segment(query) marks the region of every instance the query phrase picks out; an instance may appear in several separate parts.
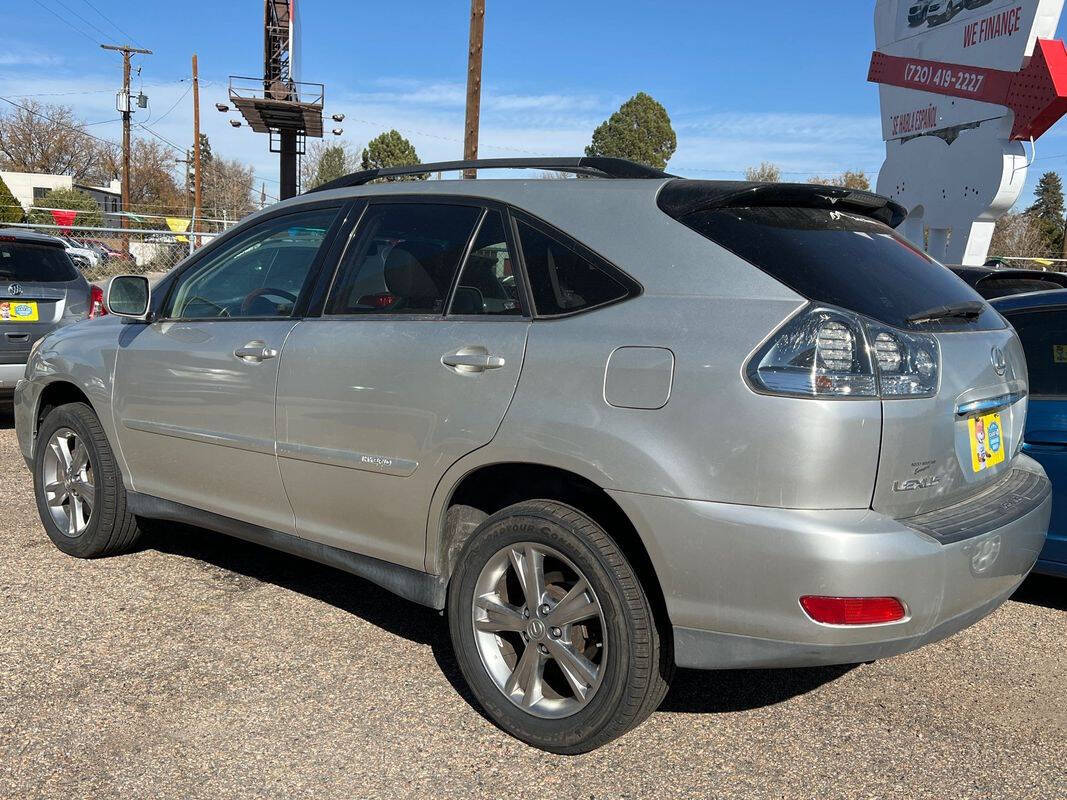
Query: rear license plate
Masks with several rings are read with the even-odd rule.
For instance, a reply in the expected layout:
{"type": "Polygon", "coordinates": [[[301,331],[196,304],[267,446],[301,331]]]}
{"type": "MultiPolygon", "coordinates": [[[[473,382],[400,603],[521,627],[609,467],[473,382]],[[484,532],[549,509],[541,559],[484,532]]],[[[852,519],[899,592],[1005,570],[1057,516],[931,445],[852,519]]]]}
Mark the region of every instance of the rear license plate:
{"type": "Polygon", "coordinates": [[[1004,461],[1006,447],[1000,412],[972,417],[968,420],[968,424],[972,465],[973,471],[978,472],[992,467],[1004,461]]]}
{"type": "Polygon", "coordinates": [[[6,321],[19,322],[34,322],[39,320],[38,306],[36,302],[11,302],[5,301],[0,303],[0,322],[6,321]]]}

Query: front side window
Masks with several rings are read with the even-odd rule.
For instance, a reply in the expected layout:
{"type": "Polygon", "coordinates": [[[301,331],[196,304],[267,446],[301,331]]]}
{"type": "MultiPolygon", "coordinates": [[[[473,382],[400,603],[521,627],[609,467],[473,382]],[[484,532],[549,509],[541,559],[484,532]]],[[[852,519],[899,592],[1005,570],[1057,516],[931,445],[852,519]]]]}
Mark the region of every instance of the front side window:
{"type": "Polygon", "coordinates": [[[1031,395],[1067,395],[1067,312],[1055,310],[1041,310],[1010,313],[1005,314],[1018,333],[1024,348],[1029,376],[1029,390],[1031,395]]]}
{"type": "Polygon", "coordinates": [[[633,293],[634,289],[568,245],[526,222],[520,221],[518,225],[519,238],[536,309],[539,315],[550,316],[572,313],[623,299],[633,293]]]}
{"type": "Polygon", "coordinates": [[[326,314],[341,315],[394,313],[399,314],[443,314],[450,289],[481,212],[477,207],[446,204],[418,203],[383,203],[369,205],[343,257],[326,308],[326,314]]]}
{"type": "Polygon", "coordinates": [[[449,311],[452,315],[521,315],[518,286],[512,258],[505,233],[503,217],[499,211],[491,210],[486,213],[467,259],[462,269],[449,311]]]}
{"type": "Polygon", "coordinates": [[[254,227],[208,257],[181,278],[164,316],[173,319],[250,318],[283,318],[291,316],[317,253],[338,212],[331,208],[294,213],[273,219],[254,227]]]}

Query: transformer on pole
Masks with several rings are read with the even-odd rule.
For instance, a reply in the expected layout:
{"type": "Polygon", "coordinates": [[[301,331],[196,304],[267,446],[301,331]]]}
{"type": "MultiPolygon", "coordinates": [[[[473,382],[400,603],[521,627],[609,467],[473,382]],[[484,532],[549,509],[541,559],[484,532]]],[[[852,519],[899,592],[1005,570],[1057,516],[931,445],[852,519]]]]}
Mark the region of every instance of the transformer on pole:
{"type": "Polygon", "coordinates": [[[280,199],[286,199],[297,194],[297,155],[303,154],[306,136],[321,138],[323,134],[324,84],[296,81],[296,68],[299,62],[299,21],[296,11],[296,0],[264,0],[264,65],[262,77],[230,76],[229,99],[254,132],[269,134],[270,151],[280,153],[280,199]]]}

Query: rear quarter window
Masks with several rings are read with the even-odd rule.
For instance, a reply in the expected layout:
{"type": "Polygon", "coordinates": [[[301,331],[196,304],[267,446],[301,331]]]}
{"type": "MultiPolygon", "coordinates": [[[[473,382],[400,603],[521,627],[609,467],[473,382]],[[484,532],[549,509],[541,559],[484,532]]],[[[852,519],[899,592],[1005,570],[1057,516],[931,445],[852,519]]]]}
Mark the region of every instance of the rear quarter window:
{"type": "Polygon", "coordinates": [[[54,246],[15,241],[0,242],[0,281],[37,282],[68,282],[76,279],[79,274],[63,248],[54,246]]]}
{"type": "MultiPolygon", "coordinates": [[[[982,299],[973,289],[946,268],[923,253],[884,224],[858,214],[823,208],[763,206],[702,210],[680,217],[681,222],[757,267],[808,299],[845,308],[899,328],[911,327],[906,318],[937,306],[982,299]]],[[[978,319],[970,322],[948,319],[923,325],[923,330],[986,330],[1004,327],[998,315],[987,307],[978,319]]]]}
{"type": "Polygon", "coordinates": [[[629,298],[639,293],[640,287],[630,278],[594,256],[575,243],[567,243],[562,236],[551,235],[547,231],[524,220],[517,222],[519,240],[537,313],[542,316],[558,316],[595,308],[629,298]]]}

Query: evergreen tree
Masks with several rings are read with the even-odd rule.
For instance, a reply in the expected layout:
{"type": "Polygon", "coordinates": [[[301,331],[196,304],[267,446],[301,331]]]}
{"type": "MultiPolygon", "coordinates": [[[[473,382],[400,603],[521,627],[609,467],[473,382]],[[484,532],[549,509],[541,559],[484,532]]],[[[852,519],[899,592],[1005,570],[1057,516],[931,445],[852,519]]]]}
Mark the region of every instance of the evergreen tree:
{"type": "MultiPolygon", "coordinates": [[[[421,163],[414,146],[396,130],[390,130],[371,140],[363,151],[361,161],[361,169],[367,169],[416,165],[421,163]]],[[[390,181],[401,181],[424,180],[428,177],[427,173],[413,175],[401,176],[383,179],[390,181]]]]}
{"type": "Polygon", "coordinates": [[[635,96],[626,101],[611,117],[594,130],[590,146],[585,147],[585,155],[622,158],[663,170],[677,147],[677,138],[665,108],[651,96],[639,91],[635,96]]]}
{"type": "Polygon", "coordinates": [[[14,196],[2,178],[0,178],[0,223],[19,223],[23,221],[25,214],[23,209],[14,196]]]}
{"type": "Polygon", "coordinates": [[[1042,245],[1043,254],[1058,256],[1063,251],[1064,237],[1064,200],[1062,180],[1057,173],[1050,171],[1042,175],[1035,189],[1035,202],[1026,212],[1039,232],[1042,245]]]}

